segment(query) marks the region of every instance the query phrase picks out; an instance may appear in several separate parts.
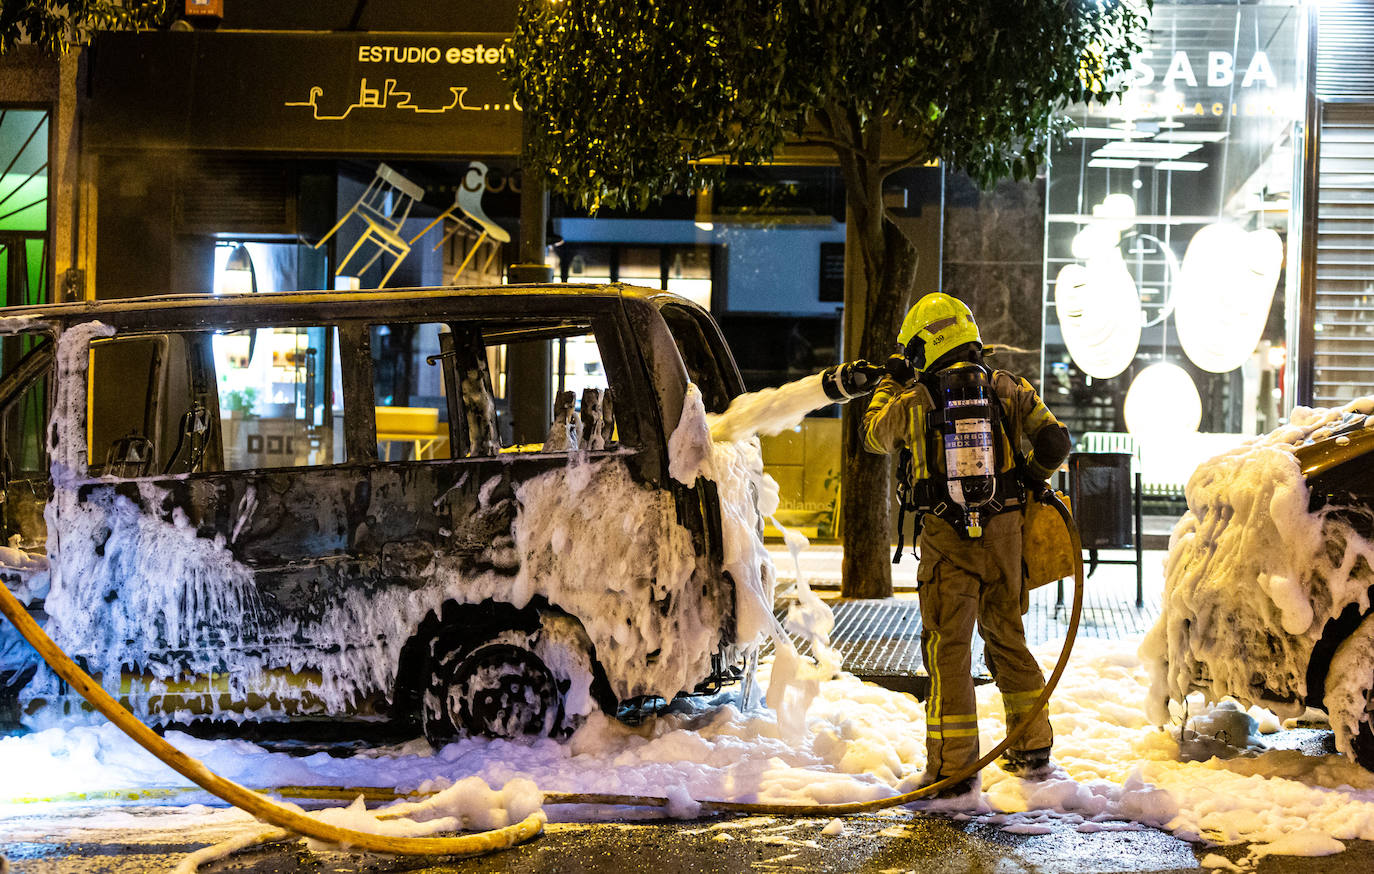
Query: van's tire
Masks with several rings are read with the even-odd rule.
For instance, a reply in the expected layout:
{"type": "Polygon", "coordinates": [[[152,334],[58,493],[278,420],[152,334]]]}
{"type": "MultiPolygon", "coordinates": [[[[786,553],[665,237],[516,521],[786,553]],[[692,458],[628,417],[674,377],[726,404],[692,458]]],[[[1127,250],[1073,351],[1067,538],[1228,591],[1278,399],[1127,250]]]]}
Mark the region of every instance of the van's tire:
{"type": "Polygon", "coordinates": [[[1374,614],[1365,618],[1350,636],[1336,648],[1327,674],[1324,704],[1336,735],[1337,747],[1365,769],[1374,772],[1374,679],[1369,666],[1374,663],[1374,614]]]}
{"type": "MultiPolygon", "coordinates": [[[[432,726],[446,735],[453,729],[460,734],[501,738],[552,736],[562,724],[562,689],[545,663],[529,648],[514,643],[489,641],[478,646],[449,654],[435,665],[433,689],[440,709],[438,724],[432,726]]],[[[431,724],[426,722],[426,735],[431,734],[431,724]]]]}
{"type": "Polygon", "coordinates": [[[438,616],[432,613],[403,650],[396,702],[402,712],[416,714],[425,737],[436,748],[466,735],[513,739],[562,738],[569,736],[594,709],[613,714],[618,703],[580,621],[538,599],[525,609],[493,600],[474,605],[446,604],[438,616]]]}

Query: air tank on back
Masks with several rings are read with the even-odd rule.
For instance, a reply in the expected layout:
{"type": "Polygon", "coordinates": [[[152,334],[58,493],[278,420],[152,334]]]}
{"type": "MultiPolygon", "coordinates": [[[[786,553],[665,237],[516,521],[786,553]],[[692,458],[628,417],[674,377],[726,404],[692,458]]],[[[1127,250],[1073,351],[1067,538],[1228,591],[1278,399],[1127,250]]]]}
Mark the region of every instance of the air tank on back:
{"type": "Polygon", "coordinates": [[[939,395],[937,402],[944,410],[942,434],[948,493],[953,502],[964,509],[968,537],[982,537],[981,509],[996,496],[996,453],[994,447],[993,412],[994,394],[984,368],[970,362],[960,362],[934,373],[939,395]]]}

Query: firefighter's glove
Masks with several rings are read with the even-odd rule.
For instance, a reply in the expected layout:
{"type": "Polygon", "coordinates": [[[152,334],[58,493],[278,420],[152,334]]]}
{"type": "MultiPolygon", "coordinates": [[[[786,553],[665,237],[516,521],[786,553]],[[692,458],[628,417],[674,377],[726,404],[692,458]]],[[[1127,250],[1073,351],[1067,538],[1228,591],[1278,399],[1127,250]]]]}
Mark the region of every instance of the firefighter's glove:
{"type": "Polygon", "coordinates": [[[828,398],[840,402],[845,402],[871,393],[876,387],[879,380],[885,373],[884,368],[869,363],[861,359],[826,369],[822,374],[822,386],[828,398]]]}
{"type": "Polygon", "coordinates": [[[904,385],[916,378],[916,370],[904,354],[897,353],[890,356],[885,363],[885,372],[900,384],[904,385]]]}
{"type": "Polygon", "coordinates": [[[1018,469],[1018,478],[1026,489],[1027,499],[1039,500],[1043,503],[1051,490],[1049,483],[1024,466],[1018,469]]]}

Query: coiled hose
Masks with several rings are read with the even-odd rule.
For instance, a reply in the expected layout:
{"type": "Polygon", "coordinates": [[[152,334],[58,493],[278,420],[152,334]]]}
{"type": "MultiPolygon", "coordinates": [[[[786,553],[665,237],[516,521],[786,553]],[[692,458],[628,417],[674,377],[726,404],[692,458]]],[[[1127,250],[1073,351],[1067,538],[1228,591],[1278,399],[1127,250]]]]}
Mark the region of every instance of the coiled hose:
{"type": "MultiPolygon", "coordinates": [[[[166,764],[208,792],[284,831],[257,834],[251,842],[279,839],[294,834],[352,848],[387,854],[423,856],[474,856],[513,846],[539,834],[547,819],[542,809],[513,825],[490,831],[450,837],[392,837],[329,825],[292,808],[275,803],[258,792],[213,773],[200,762],[177,749],[137,719],[63,652],[33,620],[7,587],[0,585],[0,609],[55,672],[126,734],[166,764]]],[[[834,816],[880,810],[917,801],[978,773],[1017,741],[1047,704],[1067,665],[1080,621],[1084,588],[1081,541],[1069,510],[1051,491],[1042,499],[1054,506],[1066,522],[1075,559],[1075,585],[1065,642],[1053,671],[1030,711],[995,747],[964,771],[906,793],[862,802],[814,804],[777,804],[704,800],[699,802],[702,812],[806,816],[834,816]]],[[[544,793],[545,805],[592,804],[665,808],[669,802],[665,797],[590,793],[544,793]]],[[[387,789],[374,787],[299,787],[297,791],[279,788],[272,790],[281,794],[314,797],[349,797],[365,794],[374,799],[403,797],[387,789]]],[[[405,814],[399,809],[383,816],[391,819],[405,814]]]]}

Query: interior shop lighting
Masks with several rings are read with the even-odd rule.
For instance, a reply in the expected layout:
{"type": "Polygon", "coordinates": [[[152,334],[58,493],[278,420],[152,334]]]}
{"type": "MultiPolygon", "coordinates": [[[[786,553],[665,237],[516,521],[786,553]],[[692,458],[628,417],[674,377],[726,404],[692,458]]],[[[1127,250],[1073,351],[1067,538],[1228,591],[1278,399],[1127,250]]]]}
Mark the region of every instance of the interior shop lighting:
{"type": "Polygon", "coordinates": [[[1161,133],[1156,137],[1156,141],[1187,143],[1209,143],[1218,142],[1225,139],[1228,135],[1227,131],[1176,130],[1161,133]]]}
{"type": "MultiPolygon", "coordinates": [[[[1185,99],[1183,93],[1172,86],[1160,91],[1156,96],[1156,105],[1162,107],[1177,107],[1184,103],[1185,99]]],[[[1176,112],[1171,112],[1166,114],[1172,116],[1176,112]]]]}
{"type": "Polygon", "coordinates": [[[1134,129],[1127,129],[1111,127],[1083,126],[1071,129],[1067,135],[1072,138],[1112,140],[1124,140],[1149,138],[1152,134],[1134,129]]]}
{"type": "Polygon", "coordinates": [[[1119,169],[1134,169],[1140,165],[1140,161],[1135,159],[1109,158],[1095,158],[1089,161],[1088,166],[1096,168],[1119,169]]]}
{"type": "Polygon", "coordinates": [[[1086,263],[1064,265],[1055,280],[1055,306],[1065,345],[1074,361],[1083,372],[1095,378],[1109,378],[1118,375],[1133,361],[1139,344],[1142,322],[1139,293],[1120,251],[1121,234],[1134,226],[1136,217],[1134,200],[1129,194],[1112,194],[1092,208],[1092,219],[1075,236],[1071,245],[1074,257],[1086,263]]]}
{"type": "Polygon", "coordinates": [[[1155,170],[1165,170],[1191,172],[1196,172],[1205,169],[1210,165],[1206,162],[1186,161],[1179,161],[1167,160],[1158,162],[1155,166],[1155,170]]]}
{"type": "Polygon", "coordinates": [[[1145,142],[1125,141],[1112,141],[1093,152],[1093,157],[1120,158],[1134,158],[1164,160],[1177,160],[1201,148],[1201,143],[1169,142],[1149,141],[1145,142]]]}
{"type": "Polygon", "coordinates": [[[1201,420],[1201,400],[1195,384],[1187,372],[1177,365],[1169,362],[1160,362],[1144,368],[1133,381],[1124,401],[1123,410],[1127,430],[1143,444],[1176,444],[1179,439],[1196,433],[1201,420]]]}
{"type": "Polygon", "coordinates": [[[231,252],[222,271],[220,287],[221,293],[238,294],[253,293],[257,291],[257,285],[254,264],[246,245],[240,243],[231,252]]]}
{"type": "Polygon", "coordinates": [[[1277,370],[1284,367],[1287,362],[1287,355],[1286,348],[1280,345],[1270,346],[1267,355],[1268,363],[1270,367],[1277,370]]]}
{"type": "Polygon", "coordinates": [[[1064,343],[1076,365],[1087,375],[1103,379],[1117,376],[1134,360],[1141,334],[1141,313],[1137,290],[1119,252],[1116,258],[1103,257],[1093,259],[1086,265],[1068,264],[1061,269],[1055,281],[1054,301],[1064,343]]]}
{"type": "MultiPolygon", "coordinates": [[[[1120,193],[1107,195],[1104,200],[1092,207],[1093,222],[1089,227],[1109,229],[1119,235],[1131,229],[1135,225],[1137,216],[1134,199],[1131,195],[1120,193]]],[[[1099,248],[1115,247],[1119,240],[1118,236],[1099,248]]],[[[1080,257],[1090,257],[1086,255],[1080,257]]]]}
{"type": "Polygon", "coordinates": [[[714,224],[712,220],[713,208],[713,189],[705,186],[696,192],[694,223],[696,229],[705,232],[714,231],[714,224]]]}
{"type": "Polygon", "coordinates": [[[1268,317],[1284,257],[1283,241],[1272,228],[1247,232],[1234,224],[1219,222],[1204,226],[1189,241],[1174,294],[1175,318],[1179,341],[1185,353],[1199,367],[1210,372],[1227,373],[1242,365],[1253,354],[1260,341],[1268,317]]]}

